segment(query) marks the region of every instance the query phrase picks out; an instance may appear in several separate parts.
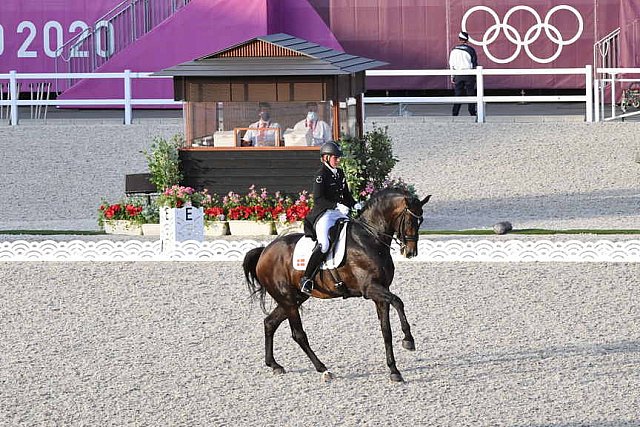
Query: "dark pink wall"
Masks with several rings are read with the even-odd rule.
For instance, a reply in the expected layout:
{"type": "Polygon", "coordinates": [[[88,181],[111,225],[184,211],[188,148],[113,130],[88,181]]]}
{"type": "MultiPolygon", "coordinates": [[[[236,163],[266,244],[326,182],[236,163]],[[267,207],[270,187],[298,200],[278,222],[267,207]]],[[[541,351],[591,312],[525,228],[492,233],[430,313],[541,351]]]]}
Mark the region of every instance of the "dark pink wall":
{"type": "MultiPolygon", "coordinates": [[[[593,43],[620,25],[622,29],[621,59],[624,66],[636,66],[640,61],[640,0],[565,0],[561,2],[545,0],[234,0],[193,0],[186,8],[132,46],[114,57],[101,71],[121,71],[128,68],[137,71],[154,71],[208,54],[259,35],[278,32],[284,32],[354,54],[389,62],[392,69],[446,69],[448,53],[455,43],[465,13],[472,7],[485,6],[495,11],[501,23],[508,12],[522,5],[528,5],[544,20],[551,9],[560,3],[574,8],[584,20],[583,32],[574,43],[564,46],[556,59],[548,63],[539,63],[529,57],[524,48],[508,64],[496,63],[480,46],[476,46],[480,64],[487,68],[533,68],[582,67],[593,62],[593,43]]],[[[64,42],[74,35],[70,28],[76,20],[91,24],[119,2],[115,0],[4,0],[0,9],[0,71],[43,72],[54,70],[54,59],[47,56],[44,46],[46,23],[60,24],[64,42]],[[18,33],[20,24],[26,29],[18,33]],[[33,41],[26,42],[33,32],[33,41]],[[21,46],[27,53],[19,53],[21,46]]],[[[487,87],[514,88],[545,87],[569,88],[582,86],[581,79],[566,76],[557,77],[489,78],[487,87]]],[[[369,79],[368,88],[406,89],[449,88],[447,77],[417,78],[369,79]]],[[[549,23],[566,41],[577,31],[577,20],[569,11],[561,10],[550,17],[549,23]]],[[[478,11],[467,17],[467,28],[472,37],[480,41],[495,22],[488,12],[478,11]]],[[[533,15],[526,10],[512,12],[509,22],[522,40],[536,22],[533,15]]],[[[539,39],[527,44],[531,54],[543,59],[551,57],[558,47],[542,30],[539,39]]],[[[501,32],[487,49],[492,57],[505,59],[515,53],[516,46],[501,32]]],[[[171,97],[172,92],[166,83],[134,84],[134,91],[141,90],[155,97],[159,95],[171,97]]],[[[92,85],[99,92],[112,88],[120,93],[121,88],[110,84],[92,85]]],[[[50,47],[55,48],[55,29],[48,32],[50,47]]]]}

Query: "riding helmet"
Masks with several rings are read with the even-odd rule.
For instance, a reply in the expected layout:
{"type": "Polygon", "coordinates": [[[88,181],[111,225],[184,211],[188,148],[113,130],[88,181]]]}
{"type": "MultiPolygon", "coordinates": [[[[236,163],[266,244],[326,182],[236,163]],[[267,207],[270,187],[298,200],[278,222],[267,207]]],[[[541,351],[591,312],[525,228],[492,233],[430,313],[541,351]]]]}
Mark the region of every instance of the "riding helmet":
{"type": "Polygon", "coordinates": [[[321,146],[320,152],[321,156],[328,155],[334,155],[338,157],[342,157],[344,155],[343,154],[340,148],[336,143],[332,142],[327,142],[321,146]]]}

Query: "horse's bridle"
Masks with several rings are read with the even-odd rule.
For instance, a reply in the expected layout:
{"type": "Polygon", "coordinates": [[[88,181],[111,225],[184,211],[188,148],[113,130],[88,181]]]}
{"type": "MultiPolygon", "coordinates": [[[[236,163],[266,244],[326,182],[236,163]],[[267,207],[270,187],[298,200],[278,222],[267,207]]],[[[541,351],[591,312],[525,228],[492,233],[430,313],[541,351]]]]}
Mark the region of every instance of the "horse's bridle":
{"type": "Polygon", "coordinates": [[[402,212],[398,213],[399,221],[398,227],[396,230],[396,234],[402,239],[399,243],[402,250],[405,247],[407,242],[418,241],[419,239],[419,230],[420,226],[423,221],[423,217],[415,214],[406,205],[402,212]],[[405,232],[406,226],[405,226],[407,217],[406,214],[407,213],[412,217],[417,220],[416,230],[415,234],[411,235],[407,235],[405,232]]]}
{"type": "Polygon", "coordinates": [[[393,222],[399,224],[395,228],[395,233],[391,235],[383,232],[379,232],[366,222],[358,219],[354,221],[361,223],[367,232],[368,232],[384,245],[390,248],[392,247],[380,239],[380,236],[388,237],[399,245],[401,251],[403,251],[406,246],[408,241],[418,241],[419,237],[419,228],[424,219],[422,216],[417,215],[410,210],[408,206],[404,206],[406,207],[394,218],[393,222]],[[412,235],[405,234],[405,230],[406,212],[412,217],[417,220],[416,233],[412,235]],[[395,237],[394,234],[398,235],[400,238],[395,237]]]}

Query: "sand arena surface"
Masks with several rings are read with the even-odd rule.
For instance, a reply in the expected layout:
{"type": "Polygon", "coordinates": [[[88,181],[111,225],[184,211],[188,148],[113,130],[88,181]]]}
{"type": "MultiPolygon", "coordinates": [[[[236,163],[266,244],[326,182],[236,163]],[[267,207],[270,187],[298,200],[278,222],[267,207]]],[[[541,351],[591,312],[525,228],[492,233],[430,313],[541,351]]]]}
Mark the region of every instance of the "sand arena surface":
{"type": "MultiPolygon", "coordinates": [[[[391,174],[416,185],[420,195],[434,195],[426,208],[424,228],[433,230],[490,229],[497,221],[510,221],[516,229],[531,228],[565,229],[570,228],[640,228],[640,122],[610,123],[560,122],[530,123],[458,123],[431,121],[419,117],[403,118],[374,117],[367,120],[367,127],[388,125],[395,156],[400,160],[391,174]]],[[[124,196],[124,178],[126,174],[146,172],[146,162],[140,151],[148,149],[154,136],[169,136],[182,131],[182,121],[171,122],[144,121],[130,126],[96,122],[6,127],[0,142],[5,167],[0,197],[11,202],[0,204],[0,229],[52,229],[85,230],[98,229],[96,211],[102,199],[116,201],[124,196]]]]}
{"type": "Polygon", "coordinates": [[[250,303],[239,262],[223,263],[0,263],[0,425],[286,425],[583,426],[635,426],[640,424],[640,300],[638,264],[564,264],[398,263],[392,290],[403,299],[418,349],[414,353],[401,349],[398,317],[392,312],[396,360],[407,383],[392,385],[384,359],[384,349],[373,303],[361,299],[306,302],[303,319],[312,347],[337,378],[324,384],[283,323],[275,338],[275,357],[289,372],[277,377],[264,365],[262,313],[256,303],[250,303]]]}

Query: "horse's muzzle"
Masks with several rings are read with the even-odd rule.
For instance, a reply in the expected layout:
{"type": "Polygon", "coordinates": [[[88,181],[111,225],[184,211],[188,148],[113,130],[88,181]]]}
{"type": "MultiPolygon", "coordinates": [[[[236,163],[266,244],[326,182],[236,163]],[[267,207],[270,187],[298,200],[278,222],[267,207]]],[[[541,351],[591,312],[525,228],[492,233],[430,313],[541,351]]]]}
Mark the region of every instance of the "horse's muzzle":
{"type": "Polygon", "coordinates": [[[404,245],[401,249],[401,253],[404,257],[408,258],[412,258],[418,255],[418,252],[417,247],[411,247],[404,245]]]}

